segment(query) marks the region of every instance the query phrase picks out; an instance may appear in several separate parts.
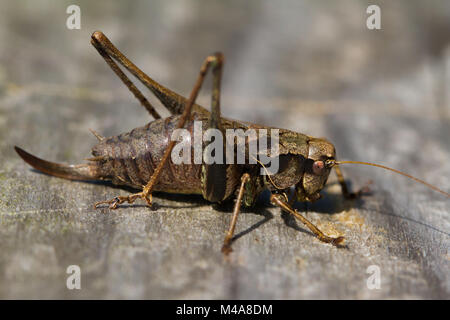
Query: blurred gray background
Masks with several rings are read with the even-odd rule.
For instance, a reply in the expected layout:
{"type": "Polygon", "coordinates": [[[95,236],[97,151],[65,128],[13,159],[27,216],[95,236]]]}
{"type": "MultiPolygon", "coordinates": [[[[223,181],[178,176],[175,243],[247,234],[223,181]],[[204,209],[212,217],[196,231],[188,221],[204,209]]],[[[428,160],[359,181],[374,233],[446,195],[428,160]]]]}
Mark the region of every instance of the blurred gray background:
{"type": "MultiPolygon", "coordinates": [[[[232,204],[214,207],[199,197],[156,194],[154,200],[161,208],[153,212],[140,203],[113,211],[92,209],[92,203],[129,191],[107,185],[67,181],[34,172],[15,153],[12,146],[19,145],[34,154],[53,161],[81,163],[97,140],[87,131],[90,127],[109,137],[148,123],[151,119],[89,43],[92,31],[102,30],[125,55],[157,81],[184,95],[189,95],[203,58],[215,51],[222,51],[226,58],[222,95],[222,111],[225,116],[289,129],[332,140],[341,159],[377,162],[394,167],[422,178],[446,191],[450,190],[450,1],[130,1],[0,1],[0,298],[94,298],[295,299],[450,298],[449,248],[450,219],[448,198],[400,176],[374,168],[347,165],[343,168],[354,189],[373,179],[372,194],[356,201],[344,201],[333,175],[321,201],[295,206],[327,233],[346,235],[348,249],[338,249],[320,242],[295,221],[262,199],[259,205],[240,216],[230,261],[224,260],[220,248],[231,217],[232,204]],[[66,29],[66,7],[73,3],[81,7],[81,30],[66,29]],[[66,268],[70,265],[80,265],[82,290],[66,289],[66,268]],[[367,5],[376,3],[381,9],[381,30],[367,30],[367,5]],[[380,266],[381,289],[370,290],[366,285],[369,265],[380,266]]],[[[210,80],[206,83],[198,102],[209,108],[210,80]]]]}

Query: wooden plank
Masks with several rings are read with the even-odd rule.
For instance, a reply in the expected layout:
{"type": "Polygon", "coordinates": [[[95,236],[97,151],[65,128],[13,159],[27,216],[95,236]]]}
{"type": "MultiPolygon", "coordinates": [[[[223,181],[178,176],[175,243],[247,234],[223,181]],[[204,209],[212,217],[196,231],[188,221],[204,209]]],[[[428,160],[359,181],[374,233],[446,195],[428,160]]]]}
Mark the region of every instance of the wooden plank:
{"type": "MultiPolygon", "coordinates": [[[[189,92],[203,57],[217,49],[223,50],[227,58],[224,79],[223,111],[227,116],[291,129],[317,136],[326,136],[335,144],[341,159],[369,161],[386,164],[425,179],[448,192],[450,185],[450,105],[448,101],[450,55],[446,39],[435,40],[437,53],[419,49],[427,46],[423,37],[426,32],[448,30],[448,17],[442,3],[434,3],[429,9],[436,17],[424,24],[420,35],[409,29],[416,22],[401,9],[421,10],[418,3],[411,9],[406,0],[388,9],[382,33],[369,33],[364,28],[364,5],[348,1],[345,11],[353,18],[340,21],[331,13],[344,9],[330,4],[283,8],[255,2],[246,7],[238,5],[225,8],[220,3],[203,3],[198,13],[186,8],[174,8],[162,1],[151,5],[142,2],[126,10],[121,3],[109,4],[117,28],[108,27],[112,14],[100,15],[86,2],[82,2],[83,26],[80,31],[68,31],[61,23],[66,8],[32,8],[33,20],[25,14],[25,4],[10,1],[0,13],[0,42],[9,44],[0,48],[0,298],[138,298],[301,299],[446,298],[450,298],[449,249],[450,229],[449,200],[405,178],[374,168],[347,165],[342,168],[355,189],[373,179],[372,194],[356,201],[343,201],[333,176],[321,200],[313,204],[295,205],[329,234],[345,234],[348,248],[339,249],[320,242],[290,217],[269,205],[266,198],[239,218],[234,251],[227,262],[219,251],[231,216],[231,205],[212,206],[199,197],[155,194],[158,211],[151,211],[141,203],[113,211],[92,209],[92,203],[129,191],[103,184],[72,182],[37,173],[20,160],[13,150],[15,144],[49,160],[76,163],[89,156],[89,149],[96,141],[87,129],[92,128],[105,135],[113,135],[144,124],[150,119],[88,43],[92,27],[102,29],[119,48],[154,78],[184,94],[189,92]],[[328,17],[339,33],[336,41],[321,37],[320,28],[307,19],[308,11],[316,17],[328,17]],[[66,267],[79,264],[82,273],[81,290],[67,290],[66,285],[66,267]],[[381,279],[381,289],[370,290],[367,285],[369,266],[379,266],[381,279]],[[298,36],[299,29],[309,30],[310,36],[298,36]],[[403,37],[404,42],[395,43],[396,37],[403,37]]],[[[209,105],[208,91],[204,90],[200,102],[209,105]]]]}

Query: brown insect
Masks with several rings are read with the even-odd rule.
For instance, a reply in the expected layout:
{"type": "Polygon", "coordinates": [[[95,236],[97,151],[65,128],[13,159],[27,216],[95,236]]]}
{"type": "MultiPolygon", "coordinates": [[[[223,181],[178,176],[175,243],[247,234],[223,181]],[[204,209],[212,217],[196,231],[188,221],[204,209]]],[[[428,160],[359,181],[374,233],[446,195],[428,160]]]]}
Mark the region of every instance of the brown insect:
{"type": "MultiPolygon", "coordinates": [[[[103,33],[97,31],[92,34],[91,42],[103,58],[155,120],[144,126],[114,137],[106,138],[93,131],[99,142],[92,150],[93,158],[88,159],[89,163],[77,165],[58,164],[40,159],[17,147],[15,149],[22,159],[36,169],[48,174],[72,180],[106,180],[118,185],[130,186],[143,191],[124,196],[117,196],[109,200],[97,202],[95,208],[105,203],[112,209],[125,202],[132,203],[140,197],[152,207],[152,191],[191,194],[201,194],[207,200],[213,202],[221,202],[236,196],[236,200],[230,225],[221,250],[226,253],[230,252],[234,232],[241,205],[252,206],[261,192],[268,188],[271,192],[270,202],[294,216],[309,228],[320,240],[337,246],[342,245],[344,237],[331,237],[326,235],[291,206],[293,201],[317,201],[332,169],[336,172],[343,194],[345,198],[354,198],[366,191],[366,187],[354,193],[350,193],[338,164],[347,163],[362,164],[380,167],[404,175],[433,189],[449,197],[449,193],[443,191],[423,181],[401,172],[381,165],[354,161],[337,161],[334,145],[324,139],[320,139],[283,129],[279,129],[279,150],[276,156],[279,161],[279,171],[269,175],[260,175],[261,169],[265,169],[264,164],[256,158],[257,163],[234,164],[218,163],[174,164],[170,156],[176,142],[170,138],[175,129],[186,128],[193,137],[193,121],[201,121],[203,129],[214,128],[224,134],[227,129],[246,129],[264,130],[269,128],[259,125],[222,118],[220,110],[220,87],[223,63],[223,54],[217,53],[207,57],[201,66],[200,73],[188,99],[181,96],[159,84],[144,73],[120,52],[103,33]],[[170,117],[163,119],[140,91],[118,66],[114,60],[120,63],[149,89],[171,113],[170,117]],[[213,86],[211,113],[195,103],[207,71],[212,68],[213,86]],[[295,196],[288,200],[291,189],[295,186],[295,196]]],[[[244,143],[249,144],[249,138],[244,143]]]]}

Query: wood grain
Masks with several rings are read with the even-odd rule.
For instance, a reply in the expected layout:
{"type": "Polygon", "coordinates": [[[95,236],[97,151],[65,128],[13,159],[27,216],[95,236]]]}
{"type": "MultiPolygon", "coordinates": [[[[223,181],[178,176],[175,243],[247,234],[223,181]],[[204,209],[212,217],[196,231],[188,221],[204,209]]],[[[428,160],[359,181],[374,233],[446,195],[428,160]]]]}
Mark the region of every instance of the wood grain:
{"type": "MultiPolygon", "coordinates": [[[[223,111],[226,116],[278,126],[329,139],[336,145],[340,159],[377,162],[405,171],[449,191],[450,187],[450,85],[449,8],[446,2],[431,1],[423,11],[421,2],[398,1],[394,4],[383,3],[383,31],[370,31],[365,28],[365,4],[356,0],[339,4],[287,1],[278,7],[268,1],[228,3],[188,1],[178,5],[163,2],[111,3],[101,9],[81,0],[82,30],[73,31],[65,29],[65,6],[6,1],[0,13],[0,206],[0,298],[61,298],[280,299],[359,299],[450,298],[450,200],[407,179],[379,169],[349,165],[342,168],[355,189],[373,179],[372,193],[360,200],[344,201],[333,176],[320,202],[295,205],[328,234],[345,234],[347,250],[321,243],[293,219],[267,203],[267,196],[239,217],[234,251],[227,262],[219,251],[231,217],[232,205],[211,205],[198,196],[154,195],[159,210],[151,212],[142,202],[113,211],[92,209],[94,202],[130,191],[98,183],[71,182],[34,172],[13,151],[14,144],[48,160],[78,164],[88,157],[96,138],[87,130],[91,127],[107,137],[126,131],[152,120],[88,43],[91,32],[100,29],[134,62],[156,80],[187,96],[204,57],[217,50],[225,52],[226,60],[223,88],[223,111]],[[79,264],[82,273],[81,290],[66,289],[66,267],[79,264]],[[369,290],[367,267],[380,267],[381,289],[369,290]]],[[[200,96],[200,103],[209,107],[208,83],[200,96]]]]}

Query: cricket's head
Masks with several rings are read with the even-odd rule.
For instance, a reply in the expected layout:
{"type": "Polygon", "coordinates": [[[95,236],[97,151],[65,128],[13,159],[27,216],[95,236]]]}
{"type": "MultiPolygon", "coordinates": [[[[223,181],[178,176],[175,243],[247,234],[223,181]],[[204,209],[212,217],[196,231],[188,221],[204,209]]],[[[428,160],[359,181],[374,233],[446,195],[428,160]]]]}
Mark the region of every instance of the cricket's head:
{"type": "Polygon", "coordinates": [[[308,159],[306,159],[306,163],[302,180],[296,185],[297,197],[298,201],[314,201],[320,198],[319,192],[323,189],[325,185],[332,168],[341,164],[358,164],[376,167],[391,171],[409,178],[430,188],[450,198],[450,194],[422,180],[398,170],[380,164],[357,161],[336,161],[335,150],[334,145],[324,139],[316,139],[314,138],[309,141],[308,159]]]}
{"type": "Polygon", "coordinates": [[[294,135],[288,131],[289,137],[284,136],[285,146],[285,153],[281,154],[279,158],[279,169],[277,173],[272,175],[268,175],[268,179],[273,187],[280,190],[286,190],[295,184],[296,193],[298,201],[314,201],[320,199],[320,191],[324,188],[330,173],[333,167],[337,167],[342,164],[356,164],[376,167],[391,171],[409,178],[430,188],[450,198],[450,194],[424,181],[403,172],[380,164],[357,161],[337,161],[335,149],[334,145],[325,139],[308,137],[307,142],[307,148],[304,148],[306,142],[303,135],[294,135]]]}
{"type": "Polygon", "coordinates": [[[323,189],[326,183],[332,167],[330,164],[335,160],[335,146],[325,139],[313,138],[309,141],[308,156],[305,160],[304,172],[302,178],[296,185],[297,200],[302,201],[314,201],[320,198],[319,192],[323,189]]]}

